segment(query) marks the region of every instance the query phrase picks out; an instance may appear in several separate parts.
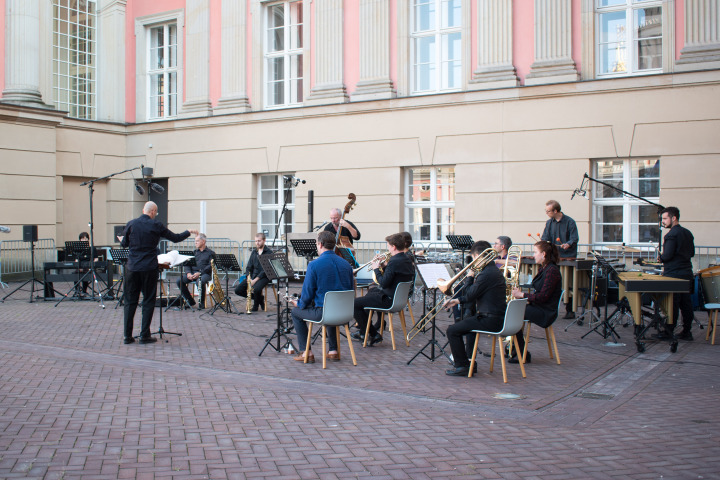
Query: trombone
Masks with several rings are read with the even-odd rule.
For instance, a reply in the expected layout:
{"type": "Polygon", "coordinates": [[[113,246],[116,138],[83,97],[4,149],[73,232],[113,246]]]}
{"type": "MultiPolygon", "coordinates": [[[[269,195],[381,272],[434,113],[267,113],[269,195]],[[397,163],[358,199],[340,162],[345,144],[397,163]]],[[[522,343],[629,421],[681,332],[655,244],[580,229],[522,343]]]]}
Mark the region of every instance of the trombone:
{"type": "Polygon", "coordinates": [[[497,258],[497,253],[493,248],[488,248],[449,280],[437,279],[437,286],[444,295],[437,304],[422,318],[415,323],[408,332],[406,337],[409,342],[429,325],[440,312],[446,302],[453,299],[456,295],[462,291],[462,288],[451,294],[452,287],[459,279],[462,283],[469,274],[469,269],[476,273],[483,270],[486,266],[497,258]]]}

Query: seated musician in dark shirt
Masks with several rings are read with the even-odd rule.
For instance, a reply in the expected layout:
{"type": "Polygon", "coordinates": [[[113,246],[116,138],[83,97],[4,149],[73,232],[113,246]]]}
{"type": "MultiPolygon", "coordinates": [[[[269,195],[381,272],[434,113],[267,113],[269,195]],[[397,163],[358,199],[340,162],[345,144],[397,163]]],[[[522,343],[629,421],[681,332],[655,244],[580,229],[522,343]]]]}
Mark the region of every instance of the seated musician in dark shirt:
{"type": "MultiPolygon", "coordinates": [[[[397,285],[401,282],[412,281],[415,272],[414,265],[403,251],[406,245],[406,241],[401,234],[394,234],[386,237],[387,247],[392,256],[383,271],[380,267],[380,263],[376,261],[371,264],[378,287],[370,288],[366,295],[355,299],[354,304],[354,316],[360,330],[352,335],[355,340],[363,341],[368,321],[368,312],[364,307],[372,307],[389,308],[392,304],[397,285]]],[[[382,341],[382,334],[371,323],[369,333],[370,337],[369,342],[371,346],[382,341]]]]}
{"type": "Polygon", "coordinates": [[[195,262],[195,266],[188,266],[184,267],[185,273],[176,281],[181,293],[190,306],[195,305],[195,301],[188,290],[188,284],[194,282],[199,278],[201,283],[200,292],[200,300],[199,309],[203,309],[205,301],[205,285],[212,281],[212,270],[210,261],[215,258],[215,253],[206,247],[206,235],[200,232],[195,239],[196,250],[194,252],[195,262]]]}
{"type": "Polygon", "coordinates": [[[255,238],[256,249],[252,252],[246,267],[246,277],[243,281],[239,283],[235,289],[235,293],[240,296],[247,297],[248,282],[249,280],[252,290],[252,296],[253,306],[252,311],[258,311],[258,309],[265,307],[265,302],[263,290],[270,281],[265,273],[260,261],[260,256],[270,255],[273,253],[271,249],[265,246],[266,237],[264,233],[256,233],[255,238]]]}
{"type": "MultiPolygon", "coordinates": [[[[454,368],[446,371],[446,375],[461,376],[468,376],[475,335],[469,334],[473,330],[482,330],[499,332],[503,326],[506,296],[506,282],[503,274],[494,262],[490,260],[480,272],[475,273],[473,268],[468,270],[468,276],[463,282],[462,290],[458,293],[457,297],[447,301],[444,306],[446,310],[462,304],[467,312],[467,305],[474,305],[476,314],[466,315],[464,319],[459,321],[448,327],[446,332],[453,357],[454,368]],[[465,335],[465,343],[462,341],[465,335]]],[[[491,248],[488,241],[478,241],[473,244],[470,251],[471,256],[474,262],[486,250],[491,248]]]]}
{"type": "Polygon", "coordinates": [[[355,240],[360,240],[361,235],[360,232],[355,225],[351,222],[342,218],[342,210],[338,208],[333,208],[330,212],[330,222],[325,226],[324,231],[328,231],[337,236],[338,229],[340,232],[340,236],[346,236],[351,244],[353,244],[355,240]]]}

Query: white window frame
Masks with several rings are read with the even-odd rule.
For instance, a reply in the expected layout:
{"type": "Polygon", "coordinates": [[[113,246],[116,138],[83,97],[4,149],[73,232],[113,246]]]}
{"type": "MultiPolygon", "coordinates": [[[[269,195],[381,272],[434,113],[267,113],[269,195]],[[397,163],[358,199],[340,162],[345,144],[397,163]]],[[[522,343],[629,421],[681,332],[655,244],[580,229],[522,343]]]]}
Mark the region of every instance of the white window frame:
{"type": "MultiPolygon", "coordinates": [[[[625,244],[642,245],[657,242],[657,238],[644,241],[639,238],[639,234],[636,230],[638,225],[654,225],[659,227],[659,223],[633,221],[634,214],[633,207],[641,206],[654,209],[655,207],[638,199],[624,195],[610,198],[599,198],[598,189],[606,187],[593,181],[592,190],[592,234],[593,244],[612,245],[625,244]],[[622,241],[606,241],[602,238],[602,231],[597,228],[600,224],[598,220],[597,207],[621,205],[623,213],[622,228],[623,234],[622,241]]],[[[637,186],[639,178],[632,178],[632,162],[637,161],[659,162],[658,157],[647,157],[649,158],[599,159],[594,160],[592,166],[593,178],[610,183],[598,175],[598,167],[601,162],[623,162],[622,173],[622,184],[619,188],[635,195],[641,196],[637,186]]],[[[658,170],[658,177],[643,177],[642,180],[658,180],[658,197],[645,197],[648,201],[659,204],[659,186],[660,178],[658,170]]],[[[608,221],[601,224],[613,224],[608,221]]]]}
{"type": "MultiPolygon", "coordinates": [[[[418,236],[415,240],[419,242],[446,242],[446,235],[450,234],[454,234],[456,223],[443,224],[439,238],[435,237],[438,229],[437,210],[447,208],[455,209],[455,197],[456,191],[455,166],[451,165],[430,166],[419,166],[409,167],[405,168],[404,189],[405,217],[405,230],[411,233],[415,237],[413,226],[417,224],[413,221],[412,213],[414,208],[427,208],[431,210],[430,217],[430,239],[423,239],[418,236]],[[410,193],[411,177],[411,171],[414,169],[423,169],[425,168],[429,169],[431,175],[429,187],[430,195],[430,201],[413,201],[410,193]],[[453,169],[453,200],[437,200],[437,187],[438,183],[437,176],[438,169],[453,169]]],[[[456,219],[456,211],[454,216],[456,219]]]]}
{"type": "Polygon", "coordinates": [[[97,117],[97,84],[98,6],[96,0],[87,0],[87,7],[85,11],[72,8],[73,1],[52,0],[52,44],[53,100],[57,109],[67,111],[70,117],[95,121],[97,117]],[[87,24],[69,19],[72,12],[76,12],[76,18],[86,14],[87,24]],[[67,10],[68,20],[62,20],[60,16],[55,16],[55,8],[67,10]],[[65,33],[60,26],[61,22],[68,27],[65,33]],[[64,51],[65,59],[59,54],[64,51]],[[68,4],[66,9],[62,3],[68,4]],[[59,42],[62,37],[65,42],[59,42]],[[85,46],[84,50],[79,48],[85,46]]]}
{"type": "MultiPolygon", "coordinates": [[[[258,175],[257,180],[257,232],[263,232],[262,217],[262,213],[268,211],[276,211],[278,218],[282,210],[284,199],[284,175],[294,175],[294,173],[279,173],[275,174],[266,174],[258,175]],[[270,204],[262,204],[262,177],[276,177],[278,188],[272,190],[277,192],[278,203],[270,204]]],[[[290,183],[290,189],[292,193],[291,201],[286,206],[287,210],[292,212],[292,221],[288,224],[290,228],[290,232],[294,232],[296,220],[295,211],[295,205],[296,193],[294,184],[290,183]]],[[[266,235],[268,239],[273,239],[275,234],[275,225],[271,225],[266,235]]],[[[285,228],[285,221],[283,217],[278,233],[280,237],[286,233],[285,228]]]]}
{"type": "MultiPolygon", "coordinates": [[[[609,78],[648,75],[663,73],[670,73],[674,71],[675,63],[675,0],[643,0],[635,1],[634,6],[662,6],[662,68],[660,69],[638,71],[634,72],[599,74],[599,60],[598,41],[600,33],[598,13],[602,11],[597,8],[598,0],[582,0],[582,43],[581,80],[588,80],[598,78],[609,78]]],[[[631,26],[634,19],[630,18],[631,26]]]]}
{"type": "Polygon", "coordinates": [[[178,112],[184,99],[183,87],[184,61],[184,10],[176,10],[157,14],[135,18],[136,54],[136,122],[151,121],[160,121],[175,117],[155,118],[151,119],[149,115],[150,110],[149,99],[150,95],[149,64],[150,28],[162,24],[176,23],[177,27],[177,88],[178,112]]]}
{"type": "Polygon", "coordinates": [[[263,103],[266,109],[275,109],[302,106],[305,98],[307,78],[305,66],[308,59],[305,47],[306,43],[305,32],[308,26],[308,19],[305,15],[305,3],[309,0],[286,0],[281,2],[271,2],[263,4],[263,26],[262,30],[263,60],[263,103]],[[269,52],[269,19],[271,8],[278,5],[283,5],[285,10],[283,32],[284,38],[283,45],[287,47],[291,46],[291,26],[302,25],[302,46],[298,48],[289,48],[274,52],[269,52]],[[280,104],[271,104],[271,92],[269,75],[270,69],[270,61],[277,58],[283,58],[285,76],[283,77],[284,89],[283,97],[286,101],[280,104]],[[301,88],[296,91],[294,99],[292,84],[299,79],[292,77],[292,57],[301,57],[303,64],[301,88]],[[303,16],[303,23],[291,24],[290,6],[294,3],[301,3],[300,10],[303,16]],[[298,95],[302,95],[298,101],[298,95]]]}
{"type": "Polygon", "coordinates": [[[146,67],[147,97],[148,100],[146,113],[148,120],[153,121],[169,119],[177,117],[179,112],[179,106],[181,99],[177,98],[178,87],[177,82],[180,68],[179,64],[180,60],[178,56],[178,43],[174,44],[176,50],[174,67],[168,64],[171,57],[170,48],[174,45],[169,42],[170,36],[170,27],[175,26],[175,36],[176,42],[179,42],[180,30],[175,22],[166,22],[160,24],[148,26],[148,31],[151,32],[158,29],[163,29],[163,37],[166,41],[162,47],[165,64],[160,68],[153,68],[151,51],[153,47],[152,42],[153,38],[152,34],[147,35],[147,62],[146,67]],[[158,98],[153,87],[153,78],[162,76],[165,89],[162,95],[164,108],[162,114],[157,116],[153,114],[155,98],[158,98]],[[172,83],[169,78],[175,73],[175,86],[174,84],[175,98],[174,113],[168,113],[171,109],[171,99],[172,83]]]}
{"type": "Polygon", "coordinates": [[[409,64],[411,88],[411,94],[419,95],[454,92],[461,91],[466,85],[465,73],[467,69],[465,36],[464,31],[464,19],[470,15],[462,0],[457,0],[460,5],[460,21],[458,25],[451,27],[442,27],[444,15],[442,7],[448,0],[409,0],[408,5],[410,10],[409,19],[409,36],[410,60],[409,64]],[[420,38],[435,37],[435,60],[434,64],[435,74],[434,78],[435,88],[420,90],[418,86],[417,52],[417,44],[420,38]],[[455,86],[443,86],[448,79],[444,72],[443,68],[447,62],[443,59],[444,45],[450,34],[460,34],[460,52],[456,60],[460,62],[459,84],[455,86]],[[416,2],[434,3],[436,10],[436,20],[434,28],[422,31],[415,31],[416,19],[416,2]]]}

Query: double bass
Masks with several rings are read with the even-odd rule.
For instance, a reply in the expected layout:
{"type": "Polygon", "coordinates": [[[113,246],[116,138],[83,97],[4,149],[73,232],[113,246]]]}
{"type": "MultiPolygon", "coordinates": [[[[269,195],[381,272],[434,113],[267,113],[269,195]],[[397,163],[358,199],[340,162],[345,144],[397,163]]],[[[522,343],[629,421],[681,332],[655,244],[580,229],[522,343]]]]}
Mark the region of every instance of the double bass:
{"type": "MultiPolygon", "coordinates": [[[[339,227],[336,232],[335,251],[336,254],[347,259],[349,255],[353,260],[352,264],[355,266],[356,262],[354,261],[355,257],[355,251],[350,239],[346,236],[340,234],[342,227],[339,227]],[[342,252],[344,251],[349,251],[350,255],[342,252]]],[[[342,214],[341,221],[342,222],[347,214],[354,208],[356,200],[356,195],[353,193],[349,193],[347,198],[350,200],[345,206],[342,214]]]]}

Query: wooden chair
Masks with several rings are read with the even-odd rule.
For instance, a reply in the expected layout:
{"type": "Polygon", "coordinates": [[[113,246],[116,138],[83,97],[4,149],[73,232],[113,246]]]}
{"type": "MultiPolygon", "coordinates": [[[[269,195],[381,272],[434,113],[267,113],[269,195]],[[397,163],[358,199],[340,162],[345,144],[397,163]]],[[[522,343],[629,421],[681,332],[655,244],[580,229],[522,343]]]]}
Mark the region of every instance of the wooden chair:
{"type": "MultiPolygon", "coordinates": [[[[545,328],[544,329],[548,347],[550,359],[555,358],[558,365],[562,364],[561,363],[553,328],[551,323],[551,325],[545,328]],[[554,351],[554,357],[553,354],[553,349],[554,351]]],[[[522,358],[525,363],[528,348],[528,344],[530,340],[530,335],[531,321],[525,320],[525,343],[522,358]]],[[[561,293],[557,311],[556,312],[556,320],[559,314],[560,309],[563,304],[564,289],[561,293]]]]}
{"type": "Polygon", "coordinates": [[[326,369],[326,327],[335,325],[336,329],[338,358],[340,358],[340,334],[339,327],[344,326],[347,339],[353,363],[353,365],[357,365],[356,359],[349,328],[349,324],[353,319],[355,294],[353,289],[345,291],[327,291],[324,297],[323,314],[320,320],[315,320],[305,319],[308,324],[307,344],[305,350],[304,363],[307,363],[312,339],[312,328],[313,324],[319,324],[322,328],[322,349],[323,369],[326,369]]]}
{"type": "MultiPolygon", "coordinates": [[[[478,348],[479,339],[481,334],[486,334],[492,336],[492,346],[489,372],[492,372],[494,367],[494,361],[496,350],[496,346],[499,347],[504,383],[507,383],[506,361],[503,352],[503,337],[508,336],[512,337],[516,351],[520,351],[515,335],[522,330],[523,326],[525,309],[527,304],[527,299],[513,299],[507,304],[503,327],[500,332],[492,332],[480,330],[472,330],[471,333],[476,333],[476,335],[473,352],[469,369],[468,377],[472,377],[475,365],[478,348]]],[[[519,358],[519,363],[523,379],[526,378],[523,358],[519,358]]]]}
{"type": "Polygon", "coordinates": [[[393,303],[389,308],[373,307],[365,307],[365,310],[368,311],[368,318],[363,346],[366,347],[368,341],[370,325],[373,311],[380,313],[380,332],[384,332],[384,316],[386,312],[389,318],[388,323],[392,344],[393,350],[396,350],[396,346],[392,319],[392,315],[396,313],[400,316],[402,330],[407,346],[409,346],[409,342],[407,339],[407,332],[404,313],[404,309],[408,302],[408,297],[412,281],[398,283],[393,298],[393,303]]]}
{"type": "Polygon", "coordinates": [[[279,302],[276,286],[276,281],[274,280],[270,282],[264,287],[264,299],[265,297],[264,306],[264,311],[268,311],[268,297],[267,295],[268,287],[272,288],[273,293],[276,303],[279,302]]]}
{"type": "Polygon", "coordinates": [[[714,345],[715,343],[716,330],[717,328],[718,312],[720,311],[720,303],[709,303],[704,305],[705,309],[708,310],[708,323],[706,337],[706,342],[710,337],[710,333],[712,330],[712,339],[711,344],[714,345]]]}

